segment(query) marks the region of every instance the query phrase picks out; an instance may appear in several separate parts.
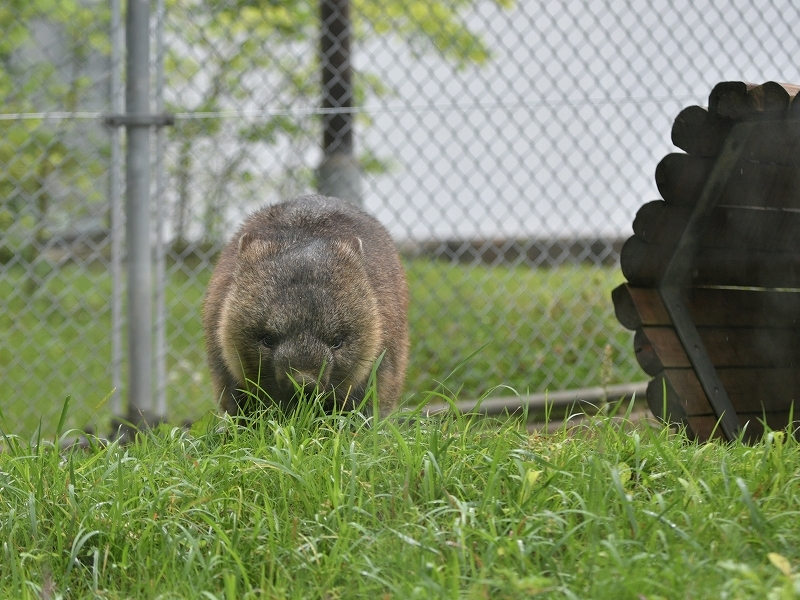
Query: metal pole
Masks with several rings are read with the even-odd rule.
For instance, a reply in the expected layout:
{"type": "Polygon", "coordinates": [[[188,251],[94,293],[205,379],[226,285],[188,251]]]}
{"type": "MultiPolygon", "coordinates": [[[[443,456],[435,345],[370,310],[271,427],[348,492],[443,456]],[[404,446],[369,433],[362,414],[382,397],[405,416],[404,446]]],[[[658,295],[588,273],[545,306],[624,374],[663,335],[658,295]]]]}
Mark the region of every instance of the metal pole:
{"type": "MultiPolygon", "coordinates": [[[[164,227],[166,218],[164,195],[163,159],[164,147],[164,128],[159,126],[156,133],[156,141],[155,176],[156,180],[155,203],[156,225],[156,246],[155,277],[156,281],[155,300],[156,319],[155,326],[155,412],[159,419],[164,420],[167,412],[166,387],[166,308],[165,298],[166,284],[166,251],[164,239],[164,227]]],[[[155,107],[156,113],[161,114],[164,110],[164,68],[163,64],[164,52],[163,42],[164,0],[156,0],[156,52],[155,107]]]]}
{"type": "Polygon", "coordinates": [[[356,204],[362,204],[359,164],[353,155],[353,120],[354,122],[351,47],[352,29],[350,15],[350,0],[320,0],[322,101],[323,115],[323,159],[317,171],[318,189],[322,194],[338,197],[356,204]]]}
{"type": "MultiPolygon", "coordinates": [[[[113,394],[111,401],[112,414],[116,417],[122,416],[122,321],[122,216],[120,171],[121,167],[120,136],[119,128],[114,127],[110,129],[111,156],[110,161],[110,225],[112,293],[111,302],[112,329],[111,334],[111,362],[113,394]]],[[[111,78],[110,87],[111,113],[118,114],[122,111],[121,78],[121,15],[120,0],[111,0],[111,78]]]]}
{"type": "MultiPolygon", "coordinates": [[[[152,279],[150,237],[150,124],[126,123],[127,141],[126,166],[126,213],[128,328],[129,371],[127,419],[136,426],[148,426],[157,422],[153,410],[152,383],[152,279]]],[[[126,31],[127,56],[126,110],[127,116],[144,117],[149,116],[149,96],[150,60],[149,56],[150,0],[128,0],[126,31]]]]}
{"type": "Polygon", "coordinates": [[[596,387],[503,397],[488,398],[481,401],[475,400],[465,400],[456,402],[454,407],[447,403],[436,403],[427,405],[422,409],[421,414],[428,416],[453,410],[458,413],[477,413],[487,415],[495,415],[520,413],[526,406],[531,413],[551,409],[559,409],[571,407],[590,406],[596,408],[600,403],[624,400],[629,401],[632,397],[645,398],[648,381],[635,383],[611,385],[606,387],[596,387]]]}

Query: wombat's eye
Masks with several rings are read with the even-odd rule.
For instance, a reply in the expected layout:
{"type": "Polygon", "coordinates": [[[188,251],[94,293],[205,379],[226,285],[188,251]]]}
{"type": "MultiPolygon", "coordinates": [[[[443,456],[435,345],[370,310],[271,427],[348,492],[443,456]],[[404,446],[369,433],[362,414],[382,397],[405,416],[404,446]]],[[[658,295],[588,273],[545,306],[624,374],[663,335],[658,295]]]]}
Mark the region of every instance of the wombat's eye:
{"type": "Polygon", "coordinates": [[[258,341],[261,345],[269,348],[273,347],[277,342],[277,337],[273,334],[266,334],[258,341]]]}
{"type": "Polygon", "coordinates": [[[331,349],[335,350],[340,348],[343,344],[343,338],[336,338],[331,346],[331,349]]]}

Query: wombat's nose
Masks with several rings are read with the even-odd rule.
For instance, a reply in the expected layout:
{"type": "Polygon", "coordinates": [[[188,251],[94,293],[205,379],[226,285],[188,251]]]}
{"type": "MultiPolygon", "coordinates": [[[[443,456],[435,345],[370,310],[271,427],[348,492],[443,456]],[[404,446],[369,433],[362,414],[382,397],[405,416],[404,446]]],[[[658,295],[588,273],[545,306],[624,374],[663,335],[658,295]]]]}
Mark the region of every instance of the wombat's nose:
{"type": "Polygon", "coordinates": [[[296,385],[296,389],[298,392],[302,390],[303,394],[307,398],[313,397],[318,390],[318,382],[316,378],[308,373],[292,369],[292,372],[288,373],[294,381],[296,385]]]}

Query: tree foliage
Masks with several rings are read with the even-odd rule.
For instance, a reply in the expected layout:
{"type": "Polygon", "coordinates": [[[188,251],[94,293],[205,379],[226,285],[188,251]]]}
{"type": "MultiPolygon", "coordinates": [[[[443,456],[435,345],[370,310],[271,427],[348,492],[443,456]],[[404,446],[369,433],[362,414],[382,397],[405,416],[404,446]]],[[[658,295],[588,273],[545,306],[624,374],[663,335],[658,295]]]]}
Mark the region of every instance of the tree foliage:
{"type": "MultiPolygon", "coordinates": [[[[217,239],[224,208],[231,200],[252,197],[259,203],[268,195],[290,196],[314,185],[311,163],[321,141],[320,119],[308,117],[320,103],[320,85],[318,48],[320,31],[318,3],[300,0],[169,0],[167,11],[169,106],[176,113],[191,113],[192,118],[179,119],[169,138],[177,158],[170,164],[176,183],[176,226],[178,238],[186,236],[191,208],[202,202],[202,236],[208,239],[217,239]],[[265,178],[264,165],[254,164],[253,157],[266,147],[278,150],[281,164],[271,165],[265,178]],[[194,162],[209,146],[214,148],[216,168],[194,162]],[[227,118],[232,112],[240,115],[238,119],[227,118]]],[[[489,61],[491,53],[479,34],[469,29],[462,15],[478,1],[352,0],[351,11],[356,47],[378,37],[389,37],[410,46],[414,53],[436,53],[458,68],[489,61]]],[[[388,97],[395,92],[373,70],[354,65],[355,104],[363,106],[370,98],[388,97]]],[[[387,169],[389,161],[362,144],[359,158],[364,170],[375,173],[387,169]]],[[[358,114],[360,127],[369,127],[369,118],[358,114]]],[[[495,0],[504,7],[511,0],[495,0]]]]}
{"type": "Polygon", "coordinates": [[[8,0],[0,6],[0,194],[0,231],[2,235],[0,259],[8,260],[20,252],[31,257],[50,235],[53,207],[58,205],[63,214],[88,201],[104,199],[104,195],[97,185],[97,179],[105,170],[102,158],[103,149],[98,150],[72,120],[46,118],[45,113],[98,109],[97,101],[88,101],[97,85],[88,74],[87,65],[91,57],[107,55],[109,51],[107,3],[96,0],[8,0]]]}
{"type": "MultiPolygon", "coordinates": [[[[196,237],[217,238],[225,209],[231,197],[293,194],[314,184],[309,159],[319,147],[320,122],[311,115],[319,104],[320,84],[318,59],[319,9],[315,0],[166,0],[166,50],[165,61],[167,110],[180,114],[176,124],[168,133],[168,162],[174,233],[178,238],[196,237]],[[282,155],[280,164],[261,166],[255,157],[267,147],[282,155]],[[189,231],[193,213],[202,225],[202,231],[189,231]]],[[[87,199],[104,200],[106,188],[99,182],[106,170],[108,139],[89,133],[72,119],[44,119],[44,112],[108,110],[106,70],[110,63],[110,12],[104,0],[7,0],[0,8],[0,161],[0,226],[7,252],[16,250],[28,240],[40,245],[47,237],[54,205],[65,213],[87,199]]],[[[392,37],[417,53],[434,52],[458,68],[489,61],[490,52],[480,35],[467,26],[462,15],[479,0],[353,0],[351,9],[356,45],[378,37],[392,37]]],[[[394,93],[376,73],[367,68],[354,70],[356,105],[394,93]]],[[[366,170],[379,173],[388,163],[368,147],[361,147],[361,163],[366,170]]],[[[361,127],[369,127],[368,117],[360,115],[361,127]]],[[[486,0],[505,6],[512,0],[486,0]]]]}

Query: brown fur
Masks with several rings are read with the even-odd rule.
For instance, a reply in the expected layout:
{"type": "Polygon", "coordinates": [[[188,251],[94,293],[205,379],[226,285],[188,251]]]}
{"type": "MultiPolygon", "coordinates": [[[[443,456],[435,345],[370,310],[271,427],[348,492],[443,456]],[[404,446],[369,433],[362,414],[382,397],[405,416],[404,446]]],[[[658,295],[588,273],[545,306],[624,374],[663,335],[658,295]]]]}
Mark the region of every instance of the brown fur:
{"type": "Polygon", "coordinates": [[[215,394],[223,410],[232,414],[249,414],[259,403],[240,390],[257,390],[250,382],[256,382],[271,400],[286,409],[292,407],[296,399],[293,380],[303,386],[331,392],[330,398],[343,408],[352,409],[362,401],[368,379],[376,359],[385,352],[377,370],[377,389],[381,413],[395,407],[401,393],[408,357],[407,305],[408,291],[403,268],[389,234],[377,220],[347,202],[323,196],[305,196],[262,209],[249,217],[221,254],[205,295],[203,317],[208,359],[215,394]]]}

